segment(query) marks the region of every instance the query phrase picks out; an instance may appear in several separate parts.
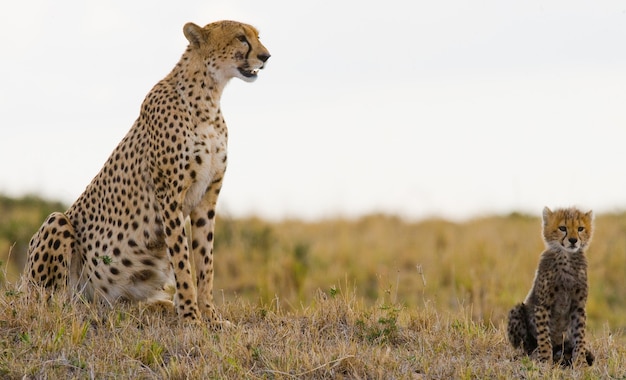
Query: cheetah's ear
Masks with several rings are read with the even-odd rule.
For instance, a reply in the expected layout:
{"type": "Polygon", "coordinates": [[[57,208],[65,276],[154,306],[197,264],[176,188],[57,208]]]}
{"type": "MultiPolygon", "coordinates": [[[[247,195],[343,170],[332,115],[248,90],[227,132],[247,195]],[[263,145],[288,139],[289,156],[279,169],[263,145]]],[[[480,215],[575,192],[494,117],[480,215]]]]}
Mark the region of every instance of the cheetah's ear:
{"type": "Polygon", "coordinates": [[[204,40],[205,40],[204,31],[201,27],[191,22],[185,24],[183,28],[184,35],[188,39],[189,43],[195,47],[199,47],[204,40]]]}
{"type": "Polygon", "coordinates": [[[545,207],[544,207],[542,215],[543,219],[543,223],[544,225],[548,223],[547,222],[552,214],[552,212],[547,206],[545,207]]]}
{"type": "Polygon", "coordinates": [[[593,221],[594,219],[594,215],[592,210],[588,211],[585,215],[590,221],[593,221]]]}

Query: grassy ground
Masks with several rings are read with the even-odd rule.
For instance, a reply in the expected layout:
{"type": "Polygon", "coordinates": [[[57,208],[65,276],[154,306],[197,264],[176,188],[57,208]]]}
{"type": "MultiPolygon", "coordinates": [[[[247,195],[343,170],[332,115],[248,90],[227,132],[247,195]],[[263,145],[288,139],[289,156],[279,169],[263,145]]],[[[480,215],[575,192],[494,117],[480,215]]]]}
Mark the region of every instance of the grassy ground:
{"type": "Polygon", "coordinates": [[[409,222],[390,216],[374,215],[355,220],[338,219],[315,222],[288,221],[272,223],[256,219],[219,219],[216,237],[216,265],[215,294],[220,312],[237,327],[216,333],[205,328],[180,326],[175,317],[138,305],[115,305],[114,309],[84,303],[61,294],[20,293],[16,288],[18,270],[11,263],[24,261],[19,252],[4,260],[3,272],[9,280],[0,281],[0,378],[190,378],[412,378],[626,378],[626,287],[626,214],[602,215],[596,220],[596,233],[588,255],[590,284],[588,336],[597,359],[593,367],[580,370],[549,368],[532,361],[509,347],[504,330],[506,313],[513,304],[522,300],[528,291],[543,244],[540,235],[540,221],[537,217],[514,214],[508,216],[483,218],[461,223],[436,220],[409,222]]]}
{"type": "Polygon", "coordinates": [[[342,378],[359,379],[526,378],[624,378],[626,371],[626,353],[622,337],[605,330],[591,336],[591,346],[597,357],[596,365],[590,368],[574,369],[551,368],[534,362],[512,350],[505,340],[503,326],[474,322],[468,312],[442,313],[427,305],[417,308],[409,308],[382,300],[374,306],[365,306],[352,291],[338,288],[332,291],[320,291],[311,303],[291,312],[283,309],[279,298],[266,305],[239,299],[222,304],[223,315],[236,325],[233,329],[217,332],[201,327],[180,326],[173,316],[137,305],[119,305],[114,309],[87,304],[59,295],[48,297],[36,293],[24,294],[7,289],[0,298],[0,378],[122,378],[145,379],[169,378],[176,379],[225,378],[297,379],[342,378]]]}

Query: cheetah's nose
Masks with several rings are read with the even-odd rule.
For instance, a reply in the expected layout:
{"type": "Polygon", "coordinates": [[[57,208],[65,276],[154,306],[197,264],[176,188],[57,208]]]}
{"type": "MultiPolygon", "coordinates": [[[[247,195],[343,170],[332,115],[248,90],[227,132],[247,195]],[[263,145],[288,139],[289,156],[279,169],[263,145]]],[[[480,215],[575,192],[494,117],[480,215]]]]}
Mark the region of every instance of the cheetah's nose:
{"type": "Polygon", "coordinates": [[[576,244],[577,240],[576,238],[569,238],[568,240],[572,245],[575,244],[576,244]]]}
{"type": "Polygon", "coordinates": [[[259,59],[263,62],[265,62],[269,59],[271,55],[268,53],[260,53],[262,54],[258,54],[257,57],[259,59]]]}

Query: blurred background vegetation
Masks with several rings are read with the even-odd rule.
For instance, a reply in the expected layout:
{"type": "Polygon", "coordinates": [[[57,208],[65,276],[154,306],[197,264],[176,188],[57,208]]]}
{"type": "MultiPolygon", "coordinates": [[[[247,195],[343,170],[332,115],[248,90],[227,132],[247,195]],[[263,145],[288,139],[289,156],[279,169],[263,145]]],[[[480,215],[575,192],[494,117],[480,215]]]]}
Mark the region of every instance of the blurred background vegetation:
{"type": "MultiPolygon", "coordinates": [[[[513,213],[508,215],[479,218],[460,223],[436,219],[410,222],[391,215],[371,215],[356,219],[331,219],[312,222],[293,220],[270,222],[255,218],[237,219],[218,214],[215,244],[215,296],[218,304],[238,296],[265,303],[280,301],[282,308],[300,308],[311,303],[319,289],[331,292],[341,289],[354,291],[367,302],[375,303],[382,298],[413,308],[434,307],[443,311],[471,310],[473,320],[499,325],[512,305],[524,299],[531,285],[539,256],[544,247],[540,232],[540,217],[513,213]]],[[[626,329],[626,288],[623,284],[626,277],[626,213],[597,215],[594,239],[588,252],[590,289],[588,312],[591,329],[626,329]]],[[[0,282],[16,282],[23,267],[29,240],[49,213],[66,209],[65,205],[31,196],[12,198],[0,195],[0,282]]]]}

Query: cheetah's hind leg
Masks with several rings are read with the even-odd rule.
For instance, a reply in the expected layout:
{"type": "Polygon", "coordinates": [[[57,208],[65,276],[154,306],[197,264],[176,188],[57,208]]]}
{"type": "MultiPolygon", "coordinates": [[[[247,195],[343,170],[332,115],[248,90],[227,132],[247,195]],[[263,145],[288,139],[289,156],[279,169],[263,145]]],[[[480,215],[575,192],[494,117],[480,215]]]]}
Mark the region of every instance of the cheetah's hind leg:
{"type": "Polygon", "coordinates": [[[522,347],[529,356],[537,347],[537,339],[533,336],[529,326],[529,316],[527,308],[524,303],[520,303],[511,309],[508,316],[508,327],[507,325],[508,338],[513,347],[518,348],[522,347]]]}
{"type": "MultiPolygon", "coordinates": [[[[72,254],[75,244],[75,232],[68,218],[63,213],[55,212],[48,216],[48,217],[40,228],[32,238],[29,244],[28,255],[28,260],[25,270],[26,281],[48,288],[60,288],[68,285],[69,269],[72,262],[72,254]]],[[[76,279],[71,279],[72,283],[76,279]]]]}

